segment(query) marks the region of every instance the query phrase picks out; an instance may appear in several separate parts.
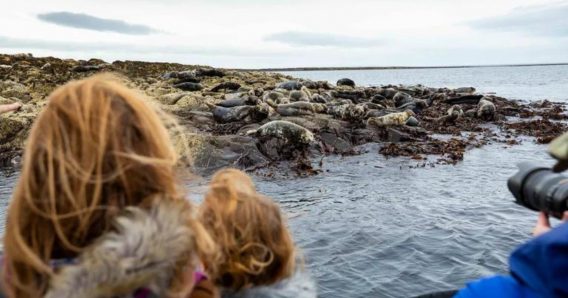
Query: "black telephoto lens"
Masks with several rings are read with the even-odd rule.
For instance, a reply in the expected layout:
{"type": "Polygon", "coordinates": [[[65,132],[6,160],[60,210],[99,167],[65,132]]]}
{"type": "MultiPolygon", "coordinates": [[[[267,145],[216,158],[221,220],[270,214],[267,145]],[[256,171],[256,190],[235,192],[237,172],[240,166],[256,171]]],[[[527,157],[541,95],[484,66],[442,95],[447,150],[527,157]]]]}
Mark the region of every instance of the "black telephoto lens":
{"type": "Polygon", "coordinates": [[[535,163],[526,162],[518,165],[519,171],[508,180],[508,188],[514,196],[516,200],[515,202],[532,210],[545,212],[558,217],[564,212],[568,210],[568,176],[553,172],[552,169],[535,164],[535,163]]]}

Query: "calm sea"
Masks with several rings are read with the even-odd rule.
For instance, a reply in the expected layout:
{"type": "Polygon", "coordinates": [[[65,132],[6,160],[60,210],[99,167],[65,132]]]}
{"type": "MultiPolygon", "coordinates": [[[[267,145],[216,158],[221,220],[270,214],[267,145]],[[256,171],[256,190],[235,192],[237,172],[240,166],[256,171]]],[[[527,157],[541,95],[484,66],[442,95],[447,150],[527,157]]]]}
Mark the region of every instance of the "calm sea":
{"type": "MultiPolygon", "coordinates": [[[[526,160],[537,160],[550,165],[552,161],[545,152],[546,148],[527,138],[519,146],[505,147],[501,144],[494,144],[470,151],[466,155],[464,161],[455,166],[437,166],[433,168],[409,168],[417,162],[402,158],[386,159],[378,154],[378,145],[366,145],[367,153],[359,156],[345,157],[331,156],[324,159],[324,168],[329,171],[317,176],[300,179],[278,180],[255,178],[260,190],[280,202],[286,212],[298,246],[305,255],[307,266],[317,280],[321,297],[407,297],[424,293],[462,287],[467,281],[484,276],[507,273],[507,257],[513,248],[529,238],[537,215],[514,204],[506,186],[506,179],[515,172],[515,163],[526,160]]],[[[287,73],[293,76],[333,82],[342,77],[352,78],[360,85],[403,84],[421,84],[434,87],[474,86],[483,92],[494,92],[505,97],[527,100],[549,99],[562,102],[568,100],[568,66],[551,66],[547,67],[516,67],[453,69],[297,72],[287,73]]],[[[0,220],[4,222],[5,210],[17,175],[7,176],[0,175],[0,220]]],[[[187,182],[193,194],[192,198],[199,202],[205,180],[187,182]]]]}

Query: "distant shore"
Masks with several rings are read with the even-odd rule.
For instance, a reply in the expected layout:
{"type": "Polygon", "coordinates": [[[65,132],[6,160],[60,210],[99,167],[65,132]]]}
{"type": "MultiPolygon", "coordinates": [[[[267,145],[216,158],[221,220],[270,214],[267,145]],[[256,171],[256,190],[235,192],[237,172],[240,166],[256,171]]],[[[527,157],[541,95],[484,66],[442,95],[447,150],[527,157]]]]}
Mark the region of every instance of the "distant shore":
{"type": "Polygon", "coordinates": [[[543,63],[539,64],[512,64],[490,65],[469,65],[447,66],[386,66],[378,67],[380,66],[362,67],[304,67],[282,68],[270,68],[250,69],[238,68],[229,70],[240,71],[262,71],[271,72],[316,71],[328,71],[351,70],[390,70],[423,69],[444,69],[467,68],[477,68],[500,67],[519,67],[542,66],[557,66],[568,65],[568,63],[543,63]]]}

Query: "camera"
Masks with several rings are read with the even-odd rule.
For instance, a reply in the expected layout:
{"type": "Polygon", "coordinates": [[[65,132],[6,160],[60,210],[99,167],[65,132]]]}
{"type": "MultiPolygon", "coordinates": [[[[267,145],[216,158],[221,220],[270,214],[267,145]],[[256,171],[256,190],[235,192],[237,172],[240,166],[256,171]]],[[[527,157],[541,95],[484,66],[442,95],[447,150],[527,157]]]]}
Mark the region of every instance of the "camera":
{"type": "Polygon", "coordinates": [[[554,172],[553,169],[545,167],[529,162],[525,162],[518,165],[519,171],[508,180],[508,188],[515,198],[516,203],[532,210],[545,212],[557,218],[561,218],[563,213],[568,210],[568,176],[564,174],[554,172]]]}

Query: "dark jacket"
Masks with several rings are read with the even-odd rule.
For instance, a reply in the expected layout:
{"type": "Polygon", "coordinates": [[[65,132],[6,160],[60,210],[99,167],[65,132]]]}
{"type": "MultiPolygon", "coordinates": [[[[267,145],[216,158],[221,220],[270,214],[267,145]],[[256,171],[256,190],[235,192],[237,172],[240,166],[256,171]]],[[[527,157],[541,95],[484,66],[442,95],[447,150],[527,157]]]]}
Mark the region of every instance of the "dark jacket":
{"type": "Polygon", "coordinates": [[[514,251],[510,258],[510,276],[496,276],[483,279],[470,283],[454,297],[460,298],[479,297],[539,297],[543,298],[562,297],[568,297],[568,223],[564,223],[550,231],[522,245],[514,251]]]}

